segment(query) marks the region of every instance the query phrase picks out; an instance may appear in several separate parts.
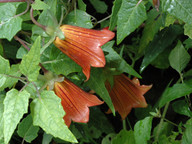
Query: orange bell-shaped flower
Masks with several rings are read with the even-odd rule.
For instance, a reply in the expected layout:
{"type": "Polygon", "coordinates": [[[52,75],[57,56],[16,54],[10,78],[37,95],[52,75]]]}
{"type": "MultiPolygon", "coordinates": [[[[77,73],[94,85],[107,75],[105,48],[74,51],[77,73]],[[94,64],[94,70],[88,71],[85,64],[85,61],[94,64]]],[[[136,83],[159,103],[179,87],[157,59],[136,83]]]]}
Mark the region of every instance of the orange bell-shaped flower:
{"type": "Polygon", "coordinates": [[[75,122],[87,123],[89,120],[89,109],[88,107],[99,105],[103,103],[103,102],[99,100],[96,96],[86,92],[81,89],[66,78],[65,78],[63,82],[55,82],[54,85],[54,89],[53,89],[56,95],[61,98],[61,103],[63,107],[63,108],[66,113],[64,117],[64,120],[67,126],[69,127],[71,123],[71,119],[72,120],[75,122]]]}
{"type": "MultiPolygon", "coordinates": [[[[111,87],[109,83],[110,82],[106,82],[106,87],[109,92],[109,94],[111,98],[116,111],[118,111],[122,118],[123,119],[125,119],[130,112],[132,108],[145,107],[147,107],[147,104],[145,99],[143,95],[150,89],[151,89],[152,85],[147,86],[143,85],[141,87],[139,81],[136,77],[135,79],[131,80],[126,76],[123,74],[120,75],[118,75],[114,76],[114,84],[111,90],[111,87]]],[[[111,113],[111,112],[110,108],[107,113],[111,113]]]]}
{"type": "Polygon", "coordinates": [[[107,29],[99,30],[95,30],[83,28],[75,26],[68,25],[64,25],[59,28],[63,31],[65,38],[66,39],[62,40],[57,37],[56,38],[54,42],[55,46],[61,50],[62,52],[68,56],[73,60],[79,65],[82,67],[83,72],[87,78],[87,80],[89,79],[90,75],[90,66],[95,67],[104,67],[106,62],[105,61],[105,57],[103,52],[100,46],[104,45],[106,43],[110,40],[115,36],[115,34],[107,29]]]}

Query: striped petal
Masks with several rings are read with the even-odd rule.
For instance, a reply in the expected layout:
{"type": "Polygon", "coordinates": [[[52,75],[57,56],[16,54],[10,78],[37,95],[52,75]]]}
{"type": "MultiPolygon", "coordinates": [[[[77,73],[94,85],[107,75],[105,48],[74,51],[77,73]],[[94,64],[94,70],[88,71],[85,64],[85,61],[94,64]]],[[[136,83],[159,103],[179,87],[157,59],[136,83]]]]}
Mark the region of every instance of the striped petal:
{"type": "MultiPolygon", "coordinates": [[[[116,111],[118,111],[122,118],[123,119],[125,119],[130,112],[132,108],[145,107],[147,107],[147,104],[145,99],[143,95],[150,89],[151,89],[152,85],[147,86],[145,85],[140,86],[139,80],[136,78],[135,78],[132,80],[131,80],[126,76],[123,74],[115,76],[114,77],[114,84],[112,88],[112,90],[110,85],[107,81],[106,83],[106,87],[108,91],[114,105],[116,111]]],[[[111,112],[109,109],[107,113],[109,113],[111,112]]]]}
{"type": "Polygon", "coordinates": [[[55,82],[54,86],[54,90],[56,95],[61,98],[61,103],[63,107],[63,108],[66,113],[64,117],[64,120],[67,126],[69,127],[71,123],[71,119],[72,120],[75,122],[87,123],[89,120],[89,109],[88,107],[99,105],[103,103],[103,102],[99,100],[96,96],[89,93],[85,92],[77,86],[67,79],[65,78],[63,82],[55,82]]]}
{"type": "Polygon", "coordinates": [[[106,43],[114,37],[115,35],[114,33],[106,29],[100,30],[95,30],[83,28],[75,26],[68,25],[64,25],[59,28],[64,32],[65,38],[66,39],[62,40],[57,37],[56,38],[54,42],[55,46],[77,63],[79,65],[82,67],[84,73],[88,80],[90,76],[90,66],[95,67],[104,67],[106,62],[105,61],[105,57],[103,52],[100,46],[104,45],[106,43]]]}

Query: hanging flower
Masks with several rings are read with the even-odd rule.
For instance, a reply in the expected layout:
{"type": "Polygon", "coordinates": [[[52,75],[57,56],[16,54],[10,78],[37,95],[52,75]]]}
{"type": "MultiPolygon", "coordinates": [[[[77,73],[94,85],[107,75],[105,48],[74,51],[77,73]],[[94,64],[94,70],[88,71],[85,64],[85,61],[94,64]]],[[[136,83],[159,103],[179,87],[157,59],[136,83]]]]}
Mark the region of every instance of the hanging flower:
{"type": "Polygon", "coordinates": [[[65,77],[63,82],[55,82],[54,85],[54,89],[53,89],[56,95],[61,98],[61,103],[63,107],[63,108],[66,113],[64,117],[64,120],[67,126],[69,127],[71,123],[71,119],[72,120],[75,122],[87,123],[89,120],[89,109],[88,107],[99,105],[103,103],[103,102],[99,100],[96,96],[89,93],[85,92],[81,89],[66,78],[65,77]]]}
{"type": "Polygon", "coordinates": [[[106,62],[105,61],[105,57],[103,52],[100,46],[104,45],[106,43],[110,40],[115,36],[115,34],[107,29],[99,30],[95,30],[83,28],[75,26],[68,25],[64,25],[59,28],[63,31],[65,38],[66,39],[62,40],[57,37],[56,38],[54,42],[55,46],[61,50],[62,52],[68,56],[73,60],[79,65],[82,67],[83,72],[87,78],[87,80],[89,79],[90,75],[90,66],[95,67],[104,67],[106,62]]]}
{"type": "MultiPolygon", "coordinates": [[[[109,94],[111,98],[116,111],[118,111],[122,118],[123,119],[125,119],[130,112],[132,108],[145,107],[147,107],[147,104],[145,99],[143,95],[150,89],[151,89],[152,85],[147,86],[145,85],[141,85],[141,87],[139,81],[136,77],[132,80],[131,80],[126,76],[123,74],[120,75],[118,75],[114,76],[114,84],[111,90],[111,87],[109,83],[110,82],[106,82],[106,87],[109,92],[109,94]]],[[[111,109],[110,111],[109,109],[107,113],[111,113],[111,109]]]]}

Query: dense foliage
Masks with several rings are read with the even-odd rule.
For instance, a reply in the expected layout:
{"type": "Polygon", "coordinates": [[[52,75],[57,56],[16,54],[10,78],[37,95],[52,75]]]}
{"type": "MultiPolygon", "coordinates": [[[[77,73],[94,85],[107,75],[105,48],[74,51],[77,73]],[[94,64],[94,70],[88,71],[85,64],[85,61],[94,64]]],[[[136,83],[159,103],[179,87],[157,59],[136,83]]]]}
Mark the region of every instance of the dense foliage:
{"type": "MultiPolygon", "coordinates": [[[[0,144],[40,143],[44,144],[51,143],[66,143],[115,144],[192,144],[192,107],[191,103],[192,83],[192,67],[191,63],[192,33],[192,0],[115,0],[113,1],[95,0],[0,0],[0,35],[0,144]],[[102,46],[106,62],[105,67],[91,67],[91,73],[89,79],[82,70],[82,66],[59,50],[53,43],[56,37],[60,38],[64,37],[59,28],[63,24],[78,26],[83,28],[100,30],[104,28],[114,32],[116,37],[102,46]],[[57,77],[57,81],[62,75],[92,96],[95,95],[101,100],[106,103],[103,104],[93,96],[94,101],[99,101],[91,104],[90,111],[88,123],[80,123],[72,122],[70,126],[65,124],[63,117],[65,114],[61,103],[61,99],[52,90],[54,83],[48,83],[57,77]],[[153,85],[151,89],[144,95],[148,106],[145,108],[133,108],[127,117],[123,121],[118,112],[116,112],[108,91],[105,85],[108,80],[113,87],[113,75],[118,75],[123,73],[131,79],[135,77],[139,78],[141,85],[153,85]],[[109,108],[113,114],[107,114],[109,108]]],[[[75,87],[74,92],[79,91],[75,87]]]]}

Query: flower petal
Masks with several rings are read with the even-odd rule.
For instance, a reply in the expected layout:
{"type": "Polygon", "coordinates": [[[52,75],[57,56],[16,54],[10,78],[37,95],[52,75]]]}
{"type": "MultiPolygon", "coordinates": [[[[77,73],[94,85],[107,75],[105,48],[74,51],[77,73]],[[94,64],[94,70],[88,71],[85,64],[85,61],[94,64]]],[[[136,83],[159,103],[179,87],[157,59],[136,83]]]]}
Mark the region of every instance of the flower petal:
{"type": "Polygon", "coordinates": [[[71,120],[78,122],[87,123],[89,120],[89,108],[87,107],[99,105],[103,103],[102,101],[101,101],[95,96],[86,92],[85,92],[77,86],[65,78],[66,79],[62,82],[55,82],[54,89],[55,92],[57,96],[59,96],[61,99],[61,103],[66,113],[66,114],[64,117],[64,118],[66,125],[70,126],[71,120]]]}
{"type": "MultiPolygon", "coordinates": [[[[118,111],[122,118],[123,119],[127,118],[126,117],[130,112],[132,108],[143,107],[147,107],[147,104],[143,95],[144,94],[152,87],[152,85],[148,86],[147,86],[142,85],[141,87],[139,81],[134,78],[133,81],[131,80],[123,74],[115,76],[114,77],[114,84],[112,90],[109,83],[107,81],[106,86],[106,87],[108,90],[110,95],[116,111],[118,111]]],[[[110,111],[106,112],[109,113],[110,113],[110,111]]]]}
{"type": "Polygon", "coordinates": [[[55,46],[59,48],[61,51],[67,55],[79,65],[83,68],[83,72],[86,76],[88,81],[90,75],[90,66],[97,67],[104,67],[105,65],[105,57],[103,52],[101,48],[99,47],[101,46],[113,38],[115,34],[112,32],[106,29],[100,30],[95,30],[83,28],[75,26],[68,25],[64,25],[59,28],[64,32],[65,38],[65,40],[60,40],[57,36],[54,42],[55,46]]]}

